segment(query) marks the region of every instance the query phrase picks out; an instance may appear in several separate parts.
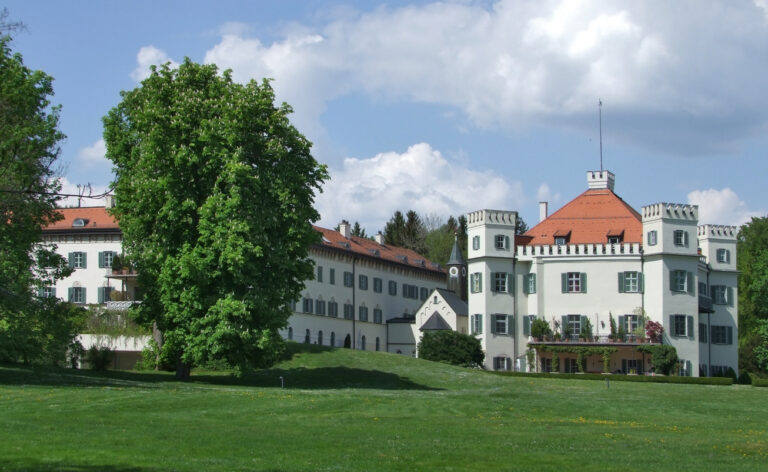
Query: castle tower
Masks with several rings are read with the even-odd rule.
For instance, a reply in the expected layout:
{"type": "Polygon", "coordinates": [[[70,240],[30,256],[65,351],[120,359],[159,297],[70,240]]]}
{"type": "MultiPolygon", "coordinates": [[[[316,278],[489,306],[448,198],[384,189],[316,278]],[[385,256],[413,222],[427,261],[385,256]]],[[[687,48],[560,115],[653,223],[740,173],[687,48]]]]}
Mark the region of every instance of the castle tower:
{"type": "Polygon", "coordinates": [[[458,235],[455,235],[454,244],[447,264],[448,270],[448,281],[447,288],[457,294],[463,301],[467,301],[467,267],[458,243],[458,235]]]}

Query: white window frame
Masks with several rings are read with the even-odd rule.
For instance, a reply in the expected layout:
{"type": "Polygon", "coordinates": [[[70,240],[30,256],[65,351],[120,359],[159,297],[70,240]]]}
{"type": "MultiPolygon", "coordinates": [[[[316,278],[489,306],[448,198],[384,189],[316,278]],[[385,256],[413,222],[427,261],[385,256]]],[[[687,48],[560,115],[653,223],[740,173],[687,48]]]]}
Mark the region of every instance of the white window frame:
{"type": "Polygon", "coordinates": [[[345,271],[344,274],[344,286],[347,287],[353,287],[354,285],[354,274],[351,272],[345,271]]]}
{"type": "Polygon", "coordinates": [[[687,328],[688,323],[687,320],[687,315],[681,314],[671,314],[671,319],[670,334],[675,337],[688,337],[689,335],[687,328]],[[682,332],[680,332],[679,327],[680,322],[682,325],[682,332]]]}
{"type": "Polygon", "coordinates": [[[478,236],[474,236],[472,240],[472,244],[473,250],[479,250],[480,248],[480,237],[478,236]]]}
{"type": "Polygon", "coordinates": [[[567,293],[582,293],[581,280],[581,272],[567,272],[567,293]]]}
{"type": "Polygon", "coordinates": [[[721,248],[716,251],[717,257],[717,262],[722,263],[730,263],[730,253],[729,249],[721,248]]]}
{"type": "Polygon", "coordinates": [[[639,292],[639,279],[640,277],[638,271],[624,271],[624,291],[627,292],[634,293],[639,292]]]}
{"type": "Polygon", "coordinates": [[[494,236],[495,248],[498,250],[504,250],[509,249],[508,245],[509,237],[505,235],[502,234],[498,234],[494,236]]]}
{"type": "Polygon", "coordinates": [[[478,272],[470,274],[470,287],[471,293],[482,293],[482,273],[478,272]]]}
{"type": "Polygon", "coordinates": [[[492,324],[494,322],[494,333],[501,335],[507,335],[509,332],[508,320],[508,315],[504,314],[493,314],[492,324]]]}
{"type": "Polygon", "coordinates": [[[728,303],[727,295],[728,291],[726,286],[720,285],[711,285],[711,291],[713,304],[722,305],[727,305],[728,303]]]}
{"type": "Polygon", "coordinates": [[[85,299],[84,287],[72,287],[72,297],[71,302],[77,304],[85,304],[86,300],[85,299]]]}
{"type": "Polygon", "coordinates": [[[84,261],[85,262],[84,252],[80,251],[76,251],[78,252],[73,252],[72,256],[73,258],[73,265],[72,267],[76,269],[81,268],[85,268],[85,267],[84,261]]]}
{"type": "Polygon", "coordinates": [[[674,292],[687,292],[687,278],[688,280],[687,272],[683,270],[674,270],[670,272],[673,280],[672,284],[674,292]]]}
{"type": "Polygon", "coordinates": [[[564,237],[555,237],[554,241],[555,245],[560,246],[565,245],[566,243],[566,238],[564,237]]]}
{"type": "Polygon", "coordinates": [[[493,272],[493,277],[494,291],[504,293],[508,292],[508,284],[509,274],[505,272],[493,272]]]}
{"type": "Polygon", "coordinates": [[[683,230],[674,230],[673,237],[674,245],[678,247],[689,247],[689,239],[688,232],[683,230]]]}

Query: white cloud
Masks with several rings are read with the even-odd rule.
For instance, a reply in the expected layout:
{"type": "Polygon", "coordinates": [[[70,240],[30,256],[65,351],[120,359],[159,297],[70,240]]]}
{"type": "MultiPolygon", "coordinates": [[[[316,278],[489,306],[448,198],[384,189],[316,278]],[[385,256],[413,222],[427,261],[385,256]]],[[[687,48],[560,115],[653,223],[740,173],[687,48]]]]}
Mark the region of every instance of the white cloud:
{"type": "Polygon", "coordinates": [[[324,192],[317,198],[317,207],[321,214],[321,225],[332,228],[343,219],[359,222],[371,235],[382,228],[396,210],[406,211],[412,209],[421,214],[432,214],[445,217],[485,208],[505,209],[521,207],[524,201],[522,186],[519,182],[509,182],[491,171],[479,172],[449,161],[439,152],[426,143],[411,145],[404,153],[391,152],[381,153],[369,159],[346,158],[341,169],[331,169],[331,180],[324,186],[324,192]]]}
{"type": "Polygon", "coordinates": [[[537,202],[547,202],[551,205],[559,202],[561,198],[560,193],[553,193],[547,183],[542,183],[539,187],[537,191],[537,202]]]}
{"type": "Polygon", "coordinates": [[[165,52],[153,46],[145,46],[140,49],[137,55],[137,66],[131,73],[131,77],[134,81],[139,82],[150,76],[150,67],[153,65],[161,65],[170,62],[172,67],[177,67],[178,63],[170,59],[165,52]]]}
{"type": "Polygon", "coordinates": [[[731,189],[726,187],[721,190],[713,189],[691,191],[687,197],[690,204],[698,205],[699,209],[699,220],[700,224],[709,224],[740,225],[746,223],[754,216],[760,216],[763,212],[753,211],[747,208],[746,203],[740,199],[736,193],[731,189]]]}
{"type": "Polygon", "coordinates": [[[768,0],[754,0],[754,3],[756,7],[760,8],[763,12],[765,16],[766,21],[768,21],[768,0]]]}
{"type": "MultiPolygon", "coordinates": [[[[501,0],[494,2],[451,2],[378,9],[354,16],[348,13],[317,28],[301,25],[286,31],[283,39],[267,44],[246,35],[241,28],[230,28],[206,55],[205,60],[233,70],[237,79],[272,77],[279,99],[293,104],[300,129],[319,129],[319,119],[328,101],[347,93],[366,93],[381,99],[443,104],[461,110],[479,127],[516,127],[531,123],[554,123],[567,126],[592,126],[597,98],[602,96],[615,138],[632,140],[643,145],[695,152],[716,152],[768,125],[768,94],[753,93],[768,82],[768,63],[754,60],[768,45],[768,28],[754,5],[731,2],[691,2],[685,7],[662,0],[604,2],[595,0],[540,2],[501,0]]],[[[759,7],[767,0],[754,0],[759,7]]]]}
{"type": "Polygon", "coordinates": [[[64,194],[77,195],[82,195],[83,199],[75,196],[66,197],[61,199],[57,203],[59,207],[77,207],[104,206],[105,202],[104,198],[94,199],[84,197],[103,194],[108,190],[108,186],[104,185],[86,184],[81,184],[80,187],[76,184],[63,177],[61,180],[62,189],[59,191],[64,194]]]}
{"type": "Polygon", "coordinates": [[[93,145],[82,148],[77,152],[77,161],[78,165],[88,169],[107,166],[107,167],[111,165],[110,161],[105,158],[106,151],[105,140],[100,139],[93,144],[93,145]]]}

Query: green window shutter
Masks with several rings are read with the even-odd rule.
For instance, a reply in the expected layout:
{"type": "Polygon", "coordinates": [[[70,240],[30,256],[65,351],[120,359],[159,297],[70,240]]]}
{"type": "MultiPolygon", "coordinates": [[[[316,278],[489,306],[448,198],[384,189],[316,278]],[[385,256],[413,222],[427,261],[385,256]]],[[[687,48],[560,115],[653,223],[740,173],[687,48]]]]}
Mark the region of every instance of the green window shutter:
{"type": "Polygon", "coordinates": [[[638,272],[638,290],[640,293],[644,293],[644,275],[642,272],[638,272]]]}
{"type": "Polygon", "coordinates": [[[478,315],[478,324],[479,322],[478,329],[478,333],[481,334],[483,333],[483,315],[481,314],[478,315]]]}
{"type": "Polygon", "coordinates": [[[727,327],[726,328],[726,344],[731,345],[733,342],[733,327],[729,326],[727,327]]]}
{"type": "Polygon", "coordinates": [[[482,293],[482,273],[478,273],[478,292],[482,293]]]}
{"type": "Polygon", "coordinates": [[[74,292],[74,288],[70,287],[69,289],[68,287],[68,302],[72,302],[73,300],[74,292]]]}
{"type": "Polygon", "coordinates": [[[734,307],[733,298],[733,287],[727,287],[726,292],[726,297],[727,305],[732,307],[733,305],[734,307]]]}
{"type": "Polygon", "coordinates": [[[618,272],[618,291],[619,293],[623,293],[625,292],[624,283],[624,272],[618,272]]]}
{"type": "Polygon", "coordinates": [[[105,266],[104,261],[105,257],[105,253],[103,252],[99,252],[98,255],[98,267],[100,268],[104,268],[105,266]]]}
{"type": "Polygon", "coordinates": [[[581,293],[587,293],[587,275],[585,272],[581,272],[583,273],[580,273],[581,283],[581,293]]]}
{"type": "Polygon", "coordinates": [[[51,288],[51,293],[52,297],[56,298],[56,288],[55,286],[51,288]]]}
{"type": "Polygon", "coordinates": [[[691,339],[695,339],[694,332],[694,320],[693,316],[688,315],[690,316],[687,316],[687,333],[689,338],[691,339]]]}
{"type": "Polygon", "coordinates": [[[84,287],[81,288],[82,297],[82,301],[85,305],[87,303],[86,288],[84,287]]]}
{"type": "Polygon", "coordinates": [[[685,247],[689,247],[689,235],[687,231],[686,231],[684,232],[683,233],[684,245],[685,247]]]}
{"type": "Polygon", "coordinates": [[[625,317],[624,315],[620,315],[619,317],[618,315],[618,327],[621,328],[623,327],[625,332],[628,330],[626,330],[625,321],[625,317]]]}
{"type": "Polygon", "coordinates": [[[508,315],[507,320],[508,331],[508,335],[513,336],[514,336],[515,332],[515,328],[514,315],[508,315]]]}
{"type": "Polygon", "coordinates": [[[496,329],[496,317],[499,315],[493,314],[491,316],[490,332],[493,334],[496,334],[497,330],[496,329]]]}
{"type": "MultiPolygon", "coordinates": [[[[688,376],[692,376],[692,364],[690,360],[686,360],[688,361],[685,361],[686,367],[686,375],[688,376]]],[[[686,235],[687,237],[687,232],[686,235]]]]}
{"type": "Polygon", "coordinates": [[[492,292],[496,292],[496,274],[495,272],[491,272],[490,274],[490,278],[491,282],[490,289],[492,292]]]}
{"type": "Polygon", "coordinates": [[[523,277],[523,285],[524,283],[523,289],[523,293],[526,294],[530,294],[530,289],[529,291],[530,283],[530,275],[532,274],[525,274],[523,277]]]}
{"type": "Polygon", "coordinates": [[[691,272],[687,272],[686,275],[687,279],[686,288],[688,293],[694,293],[694,280],[693,273],[691,272]]]}
{"type": "Polygon", "coordinates": [[[87,254],[86,252],[82,252],[82,257],[83,263],[82,268],[87,268],[87,254]]]}
{"type": "Polygon", "coordinates": [[[585,326],[587,321],[587,317],[583,315],[580,318],[580,328],[584,327],[585,326]]]}
{"type": "Polygon", "coordinates": [[[523,328],[523,332],[524,336],[530,336],[531,321],[531,317],[529,316],[524,316],[523,319],[524,324],[523,328]]]}
{"type": "Polygon", "coordinates": [[[74,268],[74,254],[75,253],[71,252],[69,253],[68,254],[68,264],[69,268],[74,268]]]}
{"type": "Polygon", "coordinates": [[[98,303],[100,304],[104,303],[104,287],[98,287],[97,291],[98,299],[98,303]]]}
{"type": "Polygon", "coordinates": [[[514,294],[515,292],[515,281],[514,274],[508,272],[507,277],[507,289],[508,293],[514,294]]]}
{"type": "Polygon", "coordinates": [[[561,333],[563,336],[564,338],[564,334],[568,325],[568,316],[566,315],[562,315],[561,320],[562,324],[561,325],[561,333]]]}
{"type": "Polygon", "coordinates": [[[44,291],[43,287],[41,286],[42,287],[38,287],[38,297],[43,297],[44,291]]]}
{"type": "Polygon", "coordinates": [[[671,291],[676,291],[675,282],[675,275],[676,271],[670,271],[669,274],[669,287],[671,291]]]}
{"type": "Polygon", "coordinates": [[[532,293],[536,293],[537,291],[537,283],[536,274],[530,274],[531,279],[532,293]]]}
{"type": "Polygon", "coordinates": [[[562,293],[567,293],[567,273],[561,273],[561,289],[562,293]]]}
{"type": "Polygon", "coordinates": [[[509,236],[505,236],[504,239],[505,249],[511,249],[510,240],[509,236]]]}

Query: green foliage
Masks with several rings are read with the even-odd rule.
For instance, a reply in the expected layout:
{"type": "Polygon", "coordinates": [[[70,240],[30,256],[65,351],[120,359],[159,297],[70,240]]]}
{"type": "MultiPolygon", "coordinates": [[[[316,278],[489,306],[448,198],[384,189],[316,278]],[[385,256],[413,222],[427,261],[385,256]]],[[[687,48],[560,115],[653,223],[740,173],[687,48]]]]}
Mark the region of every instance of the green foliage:
{"type": "Polygon", "coordinates": [[[134,369],[138,371],[145,371],[158,370],[159,366],[158,362],[160,354],[160,350],[154,339],[153,339],[148,342],[146,347],[141,351],[141,358],[135,365],[134,369]]]}
{"type": "Polygon", "coordinates": [[[752,385],[756,387],[768,387],[768,378],[753,378],[752,381],[752,385]]]}
{"type": "Polygon", "coordinates": [[[139,336],[151,334],[151,329],[137,323],[133,319],[128,313],[130,312],[109,310],[99,306],[95,306],[90,309],[81,332],[85,334],[96,334],[114,336],[139,336]]]}
{"type": "Polygon", "coordinates": [[[434,262],[445,265],[449,259],[455,238],[458,238],[460,248],[465,259],[467,255],[466,246],[467,234],[466,218],[462,215],[458,218],[450,216],[444,225],[441,218],[428,215],[422,219],[414,210],[409,210],[405,216],[398,209],[386,224],[383,233],[384,243],[413,250],[434,262]]]}
{"type": "Polygon", "coordinates": [[[455,365],[471,367],[482,365],[484,356],[479,339],[473,336],[449,330],[442,331],[425,332],[418,346],[419,358],[427,360],[445,362],[455,365]]]}
{"type": "Polygon", "coordinates": [[[518,215],[516,220],[515,231],[515,235],[521,235],[525,233],[529,230],[529,228],[527,224],[523,219],[522,217],[518,215]]]}
{"type": "Polygon", "coordinates": [[[585,321],[580,328],[579,337],[584,339],[591,340],[593,337],[593,328],[590,321],[589,317],[584,317],[585,321]]]}
{"type": "Polygon", "coordinates": [[[562,373],[555,375],[548,373],[530,373],[518,372],[490,371],[489,373],[500,375],[518,377],[543,377],[552,379],[573,380],[605,380],[625,382],[652,383],[683,384],[712,385],[728,386],[734,383],[733,379],[729,377],[698,377],[676,376],[650,375],[590,374],[591,373],[568,374],[562,373]]]}
{"type": "Polygon", "coordinates": [[[611,339],[615,339],[616,338],[618,334],[616,321],[612,314],[613,313],[609,313],[610,335],[611,339]]]}
{"type": "Polygon", "coordinates": [[[365,238],[367,237],[365,229],[360,226],[359,222],[355,221],[351,231],[351,235],[356,237],[365,238]]]}
{"type": "Polygon", "coordinates": [[[669,375],[673,370],[678,360],[676,349],[670,345],[639,345],[636,349],[640,352],[644,352],[650,354],[652,357],[651,361],[656,372],[665,375],[669,375]]]}
{"type": "Polygon", "coordinates": [[[535,368],[535,359],[536,353],[534,349],[530,348],[526,350],[526,354],[527,366],[529,372],[533,372],[535,368]]]}
{"type": "Polygon", "coordinates": [[[531,326],[531,335],[533,338],[542,339],[552,335],[552,331],[549,324],[545,319],[537,318],[532,321],[531,326]]]}
{"type": "Polygon", "coordinates": [[[392,218],[386,224],[383,233],[383,239],[385,244],[401,247],[403,246],[403,235],[405,224],[405,220],[402,213],[398,210],[394,214],[392,218]]]}
{"type": "Polygon", "coordinates": [[[751,385],[752,383],[752,377],[749,373],[745,371],[741,371],[736,381],[738,384],[747,385],[751,385]]]}
{"type": "Polygon", "coordinates": [[[85,352],[85,360],[92,370],[100,371],[104,371],[108,369],[113,361],[116,353],[106,346],[97,346],[93,345],[85,352]]]}
{"type": "Polygon", "coordinates": [[[750,222],[742,226],[738,234],[737,245],[737,266],[740,273],[738,285],[739,299],[738,305],[739,309],[739,332],[742,339],[752,333],[756,332],[758,321],[768,319],[768,217],[753,217],[750,222]]]}
{"type": "Polygon", "coordinates": [[[768,319],[762,319],[757,322],[757,326],[756,333],[759,341],[753,350],[756,364],[759,369],[763,371],[768,371],[768,319]]]}
{"type": "Polygon", "coordinates": [[[114,213],[124,233],[124,249],[137,269],[145,300],[138,310],[141,323],[156,322],[164,337],[160,359],[165,364],[201,365],[217,359],[245,369],[273,361],[282,344],[277,333],[291,314],[288,302],[298,299],[305,280],[313,277],[313,265],[307,251],[320,237],[310,224],[320,217],[312,205],[328,172],[310,154],[311,143],[291,125],[289,105],[274,106],[274,93],[268,82],[235,84],[229,71],[220,74],[214,65],[198,65],[186,59],[176,70],[167,65],[155,69],[139,88],[122,93],[122,100],[104,119],[107,154],[116,170],[114,213]]]}

